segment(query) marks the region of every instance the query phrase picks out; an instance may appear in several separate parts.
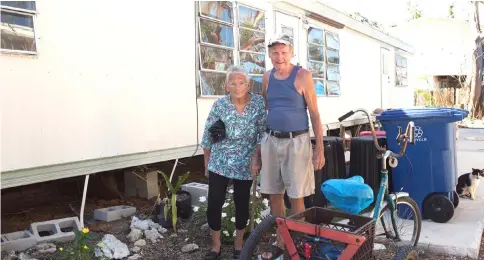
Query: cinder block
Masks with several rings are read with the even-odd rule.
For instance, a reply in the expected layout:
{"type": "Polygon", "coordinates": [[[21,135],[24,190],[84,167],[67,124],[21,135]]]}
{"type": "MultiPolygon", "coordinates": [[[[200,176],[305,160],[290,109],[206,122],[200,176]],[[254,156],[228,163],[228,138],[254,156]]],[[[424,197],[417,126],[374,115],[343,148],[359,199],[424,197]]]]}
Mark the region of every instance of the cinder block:
{"type": "Polygon", "coordinates": [[[19,251],[23,251],[27,249],[36,245],[37,241],[37,240],[31,232],[27,230],[23,231],[22,231],[10,233],[2,235],[1,236],[1,251],[13,251],[11,250],[19,251]]]}
{"type": "Polygon", "coordinates": [[[94,212],[94,218],[98,220],[109,222],[112,221],[117,220],[131,216],[136,212],[136,208],[131,206],[119,205],[121,206],[107,207],[109,208],[96,209],[94,212]]]}
{"type": "Polygon", "coordinates": [[[205,184],[193,182],[191,183],[185,184],[181,186],[181,189],[190,193],[191,197],[191,202],[193,206],[199,206],[203,203],[199,202],[199,198],[203,196],[208,197],[208,184],[205,184]]]}
{"type": "Polygon", "coordinates": [[[155,170],[147,173],[133,173],[133,170],[129,170],[124,173],[125,189],[125,195],[129,197],[139,196],[140,198],[149,199],[157,197],[159,191],[158,184],[158,174],[155,170]]]}
{"type": "Polygon", "coordinates": [[[75,237],[75,233],[73,232],[76,228],[79,232],[81,229],[80,223],[77,217],[70,217],[72,218],[67,218],[42,222],[32,223],[30,227],[30,230],[37,240],[37,242],[67,242],[73,240],[75,237]]]}

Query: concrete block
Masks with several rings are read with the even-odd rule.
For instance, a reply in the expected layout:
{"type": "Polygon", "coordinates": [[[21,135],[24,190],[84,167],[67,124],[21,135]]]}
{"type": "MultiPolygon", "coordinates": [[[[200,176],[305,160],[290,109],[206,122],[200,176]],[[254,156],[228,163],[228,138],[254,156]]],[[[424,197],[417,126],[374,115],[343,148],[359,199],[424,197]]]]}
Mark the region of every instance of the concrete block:
{"type": "Polygon", "coordinates": [[[129,170],[124,173],[125,189],[125,195],[128,197],[133,197],[137,196],[141,198],[148,199],[152,198],[157,197],[159,191],[158,184],[158,174],[155,170],[147,173],[133,173],[133,170],[129,170]]]}
{"type": "Polygon", "coordinates": [[[119,205],[121,206],[107,207],[109,208],[96,209],[94,212],[94,218],[97,220],[104,221],[108,222],[117,220],[131,216],[136,212],[136,208],[131,206],[119,205]]]}
{"type": "Polygon", "coordinates": [[[27,249],[36,245],[37,241],[36,237],[35,237],[29,230],[22,231],[10,233],[2,235],[1,236],[1,251],[23,251],[27,249]]]}
{"type": "Polygon", "coordinates": [[[75,237],[75,233],[73,232],[76,228],[78,231],[82,229],[81,228],[79,220],[77,217],[70,217],[72,218],[67,218],[42,222],[32,223],[30,227],[30,230],[35,237],[39,243],[48,242],[67,242],[73,240],[75,237]]]}
{"type": "Polygon", "coordinates": [[[205,184],[194,182],[190,183],[181,185],[181,189],[190,193],[191,195],[191,202],[193,206],[199,206],[202,204],[199,200],[200,196],[204,196],[208,198],[208,184],[205,184]]]}

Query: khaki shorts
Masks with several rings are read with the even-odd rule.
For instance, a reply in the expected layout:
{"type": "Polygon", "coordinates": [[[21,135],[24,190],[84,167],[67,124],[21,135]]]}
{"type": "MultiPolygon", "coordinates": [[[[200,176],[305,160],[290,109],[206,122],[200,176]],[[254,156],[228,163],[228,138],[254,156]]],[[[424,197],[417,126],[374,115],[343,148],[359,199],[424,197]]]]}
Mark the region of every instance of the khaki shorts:
{"type": "Polygon", "coordinates": [[[261,181],[261,185],[260,192],[266,194],[284,194],[284,191],[287,190],[287,195],[291,198],[302,198],[314,194],[315,187],[314,174],[314,168],[312,162],[312,156],[313,154],[311,140],[309,133],[302,134],[291,138],[278,138],[265,133],[261,141],[261,154],[262,158],[261,181]]]}

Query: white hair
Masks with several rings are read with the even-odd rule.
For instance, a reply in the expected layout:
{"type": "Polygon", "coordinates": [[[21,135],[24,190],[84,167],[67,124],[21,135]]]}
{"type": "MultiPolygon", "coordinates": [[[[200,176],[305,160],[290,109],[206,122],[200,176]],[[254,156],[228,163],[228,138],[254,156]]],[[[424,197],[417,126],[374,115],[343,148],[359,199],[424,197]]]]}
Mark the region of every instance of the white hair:
{"type": "Polygon", "coordinates": [[[250,78],[247,72],[244,67],[236,65],[228,68],[226,78],[226,82],[228,82],[232,74],[242,74],[245,78],[246,82],[248,83],[250,78]]]}

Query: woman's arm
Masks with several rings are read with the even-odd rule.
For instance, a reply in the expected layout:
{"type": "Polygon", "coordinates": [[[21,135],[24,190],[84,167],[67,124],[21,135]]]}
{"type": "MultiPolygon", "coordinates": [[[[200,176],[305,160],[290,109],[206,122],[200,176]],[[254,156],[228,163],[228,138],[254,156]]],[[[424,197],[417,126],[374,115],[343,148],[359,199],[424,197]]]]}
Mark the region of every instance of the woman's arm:
{"type": "Polygon", "coordinates": [[[258,107],[257,112],[258,110],[257,127],[257,145],[254,153],[252,157],[252,171],[253,175],[257,175],[259,173],[261,166],[261,140],[264,133],[266,129],[266,121],[267,115],[265,102],[263,98],[261,98],[258,107]]]}

